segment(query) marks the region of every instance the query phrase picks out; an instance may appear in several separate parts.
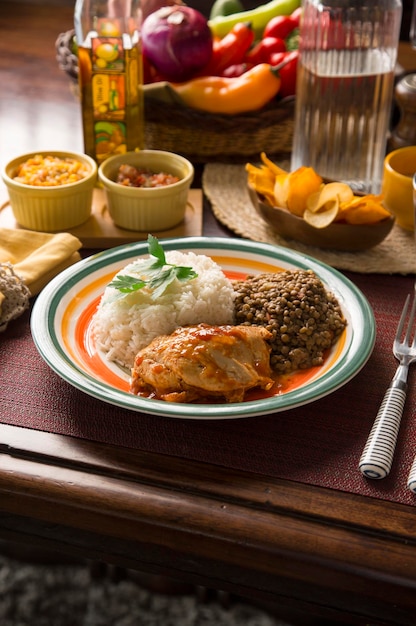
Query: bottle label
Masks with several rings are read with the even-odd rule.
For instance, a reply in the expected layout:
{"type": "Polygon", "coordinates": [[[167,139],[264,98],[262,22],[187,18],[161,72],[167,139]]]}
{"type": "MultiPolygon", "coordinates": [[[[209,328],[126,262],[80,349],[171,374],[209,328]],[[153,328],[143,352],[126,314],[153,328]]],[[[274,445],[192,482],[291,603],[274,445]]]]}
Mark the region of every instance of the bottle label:
{"type": "Polygon", "coordinates": [[[127,151],[126,122],[126,75],[125,52],[123,48],[123,41],[121,37],[94,37],[92,41],[91,53],[92,75],[92,92],[93,122],[95,142],[95,150],[97,161],[100,162],[113,153],[122,153],[127,151]]]}
{"type": "Polygon", "coordinates": [[[123,120],[125,116],[125,75],[94,74],[92,80],[92,93],[94,113],[94,119],[117,120],[123,120]]]}
{"type": "Polygon", "coordinates": [[[92,40],[92,47],[91,51],[92,55],[92,62],[93,72],[101,71],[124,72],[125,68],[123,42],[122,37],[94,37],[92,40]]]}

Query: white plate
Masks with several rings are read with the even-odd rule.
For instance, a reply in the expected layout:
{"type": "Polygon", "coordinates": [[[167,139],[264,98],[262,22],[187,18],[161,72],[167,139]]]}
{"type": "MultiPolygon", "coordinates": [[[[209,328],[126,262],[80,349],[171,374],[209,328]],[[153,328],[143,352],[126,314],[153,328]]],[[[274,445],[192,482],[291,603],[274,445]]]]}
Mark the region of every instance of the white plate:
{"type": "Polygon", "coordinates": [[[140,256],[148,253],[147,242],[124,245],[92,256],[75,264],[54,278],[44,289],[36,300],[31,319],[31,330],[36,347],[47,364],[66,381],[84,392],[105,402],[135,411],[168,417],[198,419],[224,419],[248,417],[279,412],[312,402],[331,393],[346,383],[358,373],[371,355],[375,340],[375,323],[372,309],[359,289],[339,272],[318,261],[285,248],[245,240],[222,238],[189,237],[180,239],[161,239],[164,250],[190,251],[212,257],[230,277],[242,277],[248,274],[298,268],[312,269],[339,301],[348,323],[346,329],[322,365],[295,376],[286,390],[275,395],[233,404],[176,404],[129,394],[129,372],[107,361],[104,354],[97,350],[90,332],[90,322],[102,292],[115,273],[140,256]]]}

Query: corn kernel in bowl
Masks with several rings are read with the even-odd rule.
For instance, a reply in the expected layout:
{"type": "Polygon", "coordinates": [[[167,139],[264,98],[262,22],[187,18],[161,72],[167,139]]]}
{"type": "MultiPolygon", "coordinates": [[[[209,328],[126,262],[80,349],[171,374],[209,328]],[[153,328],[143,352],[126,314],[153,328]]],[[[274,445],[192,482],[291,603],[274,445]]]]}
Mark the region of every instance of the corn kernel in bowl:
{"type": "Polygon", "coordinates": [[[18,156],[7,163],[0,171],[0,175],[7,188],[11,207],[17,223],[24,228],[47,232],[62,231],[73,228],[87,221],[91,215],[93,194],[97,176],[97,165],[93,159],[85,154],[76,152],[47,150],[49,151],[36,151],[18,156]]]}
{"type": "Polygon", "coordinates": [[[19,165],[13,179],[18,183],[34,186],[43,186],[47,187],[58,186],[74,183],[79,181],[86,177],[90,172],[87,166],[81,162],[73,158],[62,158],[49,155],[45,156],[39,155],[35,155],[19,165]]]}

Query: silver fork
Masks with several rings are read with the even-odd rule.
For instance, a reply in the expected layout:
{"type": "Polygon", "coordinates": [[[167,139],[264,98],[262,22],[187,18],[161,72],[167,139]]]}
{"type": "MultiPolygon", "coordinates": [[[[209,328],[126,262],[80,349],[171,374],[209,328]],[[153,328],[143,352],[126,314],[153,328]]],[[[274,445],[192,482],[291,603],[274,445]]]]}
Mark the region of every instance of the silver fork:
{"type": "MultiPolygon", "coordinates": [[[[407,296],[398,326],[393,344],[393,354],[399,362],[397,370],[385,394],[362,454],[359,464],[359,469],[364,476],[374,479],[383,479],[389,474],[393,459],[401,419],[406,399],[408,370],[411,363],[416,360],[416,332],[411,340],[416,311],[416,286],[409,316],[408,312],[411,294],[407,296]],[[407,317],[407,326],[404,337],[402,338],[407,317]]],[[[415,463],[415,490],[416,488],[416,461],[415,463]]]]}

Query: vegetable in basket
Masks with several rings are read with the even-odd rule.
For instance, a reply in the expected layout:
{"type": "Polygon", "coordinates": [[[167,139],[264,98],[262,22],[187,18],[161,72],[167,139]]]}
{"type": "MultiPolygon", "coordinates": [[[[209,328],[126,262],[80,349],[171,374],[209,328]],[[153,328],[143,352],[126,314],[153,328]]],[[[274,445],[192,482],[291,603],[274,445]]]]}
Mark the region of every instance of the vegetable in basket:
{"type": "Polygon", "coordinates": [[[243,12],[245,9],[242,3],[238,0],[215,0],[211,8],[210,15],[210,20],[220,16],[227,16],[236,13],[243,12]]]}
{"type": "Polygon", "coordinates": [[[291,15],[301,4],[300,0],[271,0],[267,3],[250,10],[225,16],[218,16],[208,21],[209,25],[214,36],[223,37],[227,34],[236,23],[244,21],[250,21],[257,37],[261,37],[266,26],[271,19],[277,15],[291,15]]]}
{"type": "Polygon", "coordinates": [[[280,70],[279,72],[281,80],[281,85],[279,95],[282,98],[295,95],[296,91],[297,72],[297,68],[299,53],[297,49],[293,51],[288,51],[280,53],[272,54],[269,61],[272,66],[280,66],[280,70]]]}
{"type": "Polygon", "coordinates": [[[183,5],[186,3],[181,0],[142,0],[141,4],[142,18],[143,21],[148,15],[161,8],[166,6],[177,5],[183,5]]]}
{"type": "Polygon", "coordinates": [[[263,33],[263,37],[272,37],[286,39],[295,29],[299,28],[301,9],[299,8],[294,11],[291,15],[275,15],[267,24],[263,33]]]}
{"type": "Polygon", "coordinates": [[[206,75],[221,75],[224,70],[229,67],[243,62],[245,56],[254,41],[254,34],[250,22],[239,22],[234,26],[226,36],[221,39],[215,39],[213,43],[213,49],[211,58],[207,65],[202,69],[201,74],[206,75]]]}
{"type": "Polygon", "coordinates": [[[274,37],[264,37],[258,41],[254,47],[248,52],[245,58],[246,62],[251,63],[254,65],[261,63],[270,63],[271,56],[278,53],[286,52],[286,45],[283,39],[274,37]]]}
{"type": "Polygon", "coordinates": [[[172,85],[174,89],[186,106],[215,114],[228,114],[232,115],[260,109],[272,100],[278,94],[281,84],[278,69],[272,67],[268,64],[258,64],[241,75],[233,78],[213,76],[208,76],[194,79],[184,83],[172,85]]]}
{"type": "Polygon", "coordinates": [[[197,10],[184,6],[166,6],[152,13],[144,21],[141,30],[143,54],[167,80],[176,81],[186,81],[207,65],[211,58],[213,49],[213,41],[212,34],[205,17],[197,10]]]}

